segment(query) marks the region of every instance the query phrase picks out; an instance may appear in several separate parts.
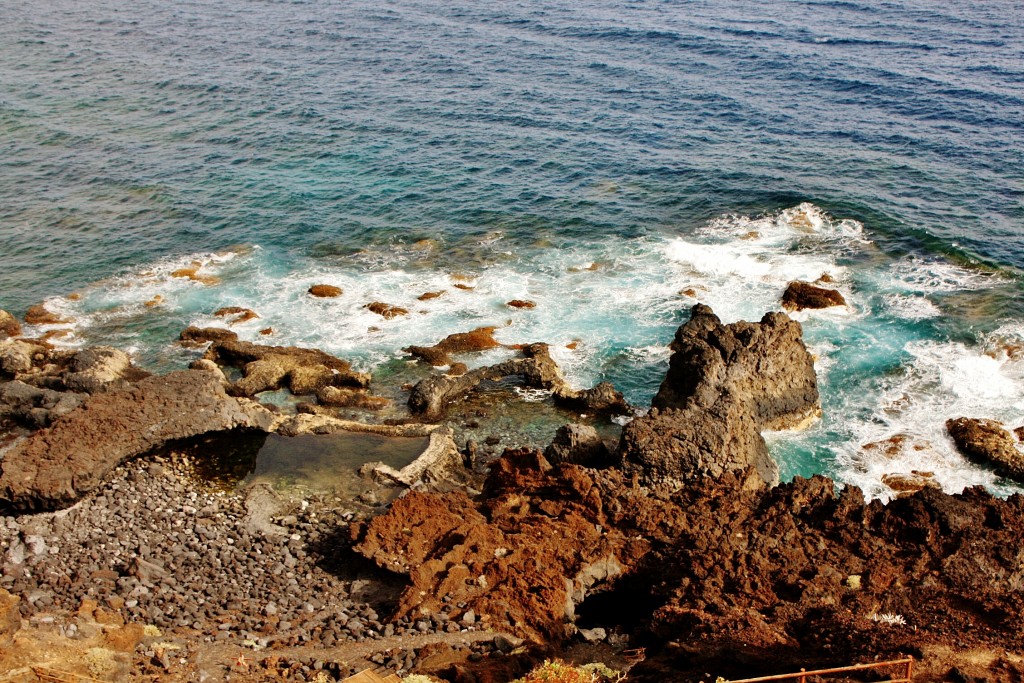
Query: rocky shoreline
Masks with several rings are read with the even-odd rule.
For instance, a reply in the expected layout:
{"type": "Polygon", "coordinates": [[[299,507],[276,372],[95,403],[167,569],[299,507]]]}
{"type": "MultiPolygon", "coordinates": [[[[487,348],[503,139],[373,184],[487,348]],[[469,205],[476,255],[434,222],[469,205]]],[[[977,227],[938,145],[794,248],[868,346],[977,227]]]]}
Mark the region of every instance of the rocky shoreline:
{"type": "MultiPolygon", "coordinates": [[[[632,410],[610,384],[583,391],[570,388],[543,344],[528,345],[498,365],[468,371],[456,357],[494,345],[486,327],[407,351],[445,369],[409,387],[408,418],[372,421],[383,400],[370,393],[373,378],[320,351],[250,344],[199,330],[187,334],[190,343],[214,340],[193,369],[151,377],[114,348],[62,351],[41,340],[25,340],[7,315],[0,347],[0,514],[0,674],[32,664],[31,657],[62,650],[64,665],[104,681],[152,678],[172,680],[338,680],[366,666],[433,675],[448,681],[509,681],[546,656],[595,658],[629,670],[628,680],[706,680],[711,674],[737,677],[911,654],[931,680],[1021,680],[1024,640],[1015,620],[1024,607],[1024,497],[1000,500],[978,489],[950,496],[922,483],[886,506],[820,477],[777,486],[778,473],[760,431],[800,428],[821,413],[815,372],[798,323],[772,312],[758,322],[723,325],[708,307],[697,305],[676,334],[670,368],[650,411],[633,417],[615,444],[585,425],[567,425],[547,450],[509,449],[498,459],[484,458],[475,443],[455,444],[445,416],[480,384],[510,379],[582,412],[619,416],[632,410]],[[187,440],[209,434],[230,441],[239,430],[287,435],[357,432],[432,435],[424,453],[402,468],[370,463],[360,470],[362,495],[347,499],[331,494],[283,496],[264,484],[220,491],[195,473],[212,454],[187,440]],[[282,388],[312,398],[291,415],[258,402],[259,393],[282,388]],[[364,411],[364,421],[341,420],[340,408],[364,411]]],[[[985,421],[950,421],[950,432],[967,453],[1013,473],[1020,452],[1011,433],[985,421]]]]}

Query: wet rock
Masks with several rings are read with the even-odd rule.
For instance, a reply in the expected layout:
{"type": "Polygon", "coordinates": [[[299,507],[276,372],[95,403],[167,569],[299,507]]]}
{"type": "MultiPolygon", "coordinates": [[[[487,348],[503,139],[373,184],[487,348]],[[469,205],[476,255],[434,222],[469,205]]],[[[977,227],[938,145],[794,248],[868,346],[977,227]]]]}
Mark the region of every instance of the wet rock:
{"type": "Polygon", "coordinates": [[[27,310],[24,318],[26,323],[32,325],[39,325],[62,324],[69,322],[69,321],[50,311],[42,304],[38,304],[31,307],[27,310]]]}
{"type": "Polygon", "coordinates": [[[231,318],[228,322],[233,325],[249,321],[260,317],[256,312],[251,309],[237,306],[231,306],[218,309],[212,314],[216,317],[220,317],[231,318]]]}
{"type": "Polygon", "coordinates": [[[426,292],[417,297],[418,300],[423,301],[432,300],[441,296],[446,292],[443,290],[438,291],[426,292]]]}
{"type": "Polygon", "coordinates": [[[237,396],[251,396],[264,391],[275,390],[287,385],[292,392],[297,394],[310,393],[312,388],[329,379],[330,385],[363,388],[369,385],[370,377],[368,373],[353,372],[348,362],[315,349],[292,347],[267,346],[239,341],[215,342],[207,351],[204,357],[223,366],[231,366],[241,368],[244,376],[232,385],[228,392],[237,396]]]}
{"type": "Polygon", "coordinates": [[[505,305],[511,308],[522,309],[531,309],[536,307],[536,303],[532,301],[527,300],[513,299],[515,300],[508,301],[505,305]]]}
{"type": "Polygon", "coordinates": [[[603,383],[591,390],[573,390],[565,380],[553,359],[546,344],[528,344],[521,349],[522,357],[511,359],[495,365],[474,369],[458,376],[446,375],[436,375],[421,381],[412,388],[408,402],[411,412],[428,420],[440,419],[447,405],[464,395],[485,380],[495,381],[506,377],[519,376],[526,386],[551,390],[556,401],[578,407],[582,406],[593,412],[628,412],[629,408],[620,394],[609,383],[603,383]]]}
{"type": "Polygon", "coordinates": [[[324,284],[312,285],[307,291],[309,294],[315,297],[326,298],[332,298],[341,296],[343,294],[343,290],[339,287],[332,285],[324,284]]]}
{"type": "Polygon", "coordinates": [[[1013,479],[1019,482],[1024,482],[1024,453],[1017,446],[1017,439],[996,420],[961,417],[947,420],[946,428],[957,447],[966,457],[981,464],[992,465],[1000,475],[1013,479]]]}
{"type": "Polygon", "coordinates": [[[497,327],[481,327],[466,333],[456,333],[448,336],[433,346],[411,346],[402,350],[429,363],[434,366],[443,366],[450,365],[452,361],[450,354],[455,354],[479,351],[495,348],[501,346],[492,336],[497,327]]]}
{"type": "Polygon", "coordinates": [[[820,287],[810,283],[801,281],[794,281],[789,283],[783,295],[781,303],[784,308],[791,311],[798,311],[808,309],[819,309],[837,306],[846,306],[846,301],[842,294],[837,290],[820,287]]]}
{"type": "Polygon", "coordinates": [[[19,607],[20,599],[4,589],[0,587],[0,651],[13,647],[14,636],[21,627],[21,615],[19,607]]]}
{"type": "Polygon", "coordinates": [[[16,318],[6,311],[0,309],[0,341],[7,337],[16,337],[22,335],[22,329],[16,318]]]}
{"type": "Polygon", "coordinates": [[[74,354],[71,359],[69,370],[63,377],[63,382],[68,390],[76,392],[92,393],[113,388],[124,388],[131,382],[149,376],[149,374],[134,367],[127,353],[111,347],[99,346],[85,349],[74,354]]]}
{"type": "Polygon", "coordinates": [[[343,387],[327,386],[317,391],[317,399],[320,404],[338,407],[348,407],[369,410],[382,410],[392,402],[386,398],[368,395],[363,391],[343,387]]]}
{"type": "Polygon", "coordinates": [[[51,509],[68,505],[100,484],[108,473],[121,462],[152,450],[168,441],[239,427],[267,428],[272,420],[272,414],[256,404],[240,402],[226,395],[220,382],[211,373],[187,370],[144,379],[129,388],[94,394],[78,408],[66,414],[50,428],[38,432],[11,447],[0,464],[0,502],[21,509],[51,509]]]}
{"type": "Polygon", "coordinates": [[[190,266],[178,269],[171,272],[170,277],[186,279],[208,286],[214,286],[220,284],[221,280],[215,276],[198,272],[204,267],[200,261],[193,261],[190,266]]]}
{"type": "Polygon", "coordinates": [[[910,473],[889,473],[881,476],[881,482],[890,488],[900,497],[911,495],[926,488],[941,489],[940,485],[935,481],[933,472],[927,472],[914,470],[910,473]]]}
{"type": "Polygon", "coordinates": [[[552,442],[544,452],[546,459],[553,464],[570,463],[591,467],[600,467],[610,463],[612,454],[599,436],[595,428],[589,425],[569,424],[559,428],[552,442]]]}
{"type": "Polygon", "coordinates": [[[214,342],[233,341],[238,339],[238,334],[228,329],[211,327],[205,328],[190,326],[180,333],[179,338],[182,342],[186,342],[194,344],[201,344],[209,342],[214,342]]]}
{"type": "Polygon", "coordinates": [[[692,476],[717,476],[726,471],[753,466],[765,483],[778,481],[778,470],[760,434],[761,430],[799,428],[821,413],[813,361],[804,344],[800,325],[781,313],[767,313],[759,323],[739,322],[724,326],[710,308],[699,303],[691,310],[691,319],[676,331],[669,370],[654,400],[652,412],[629,423],[624,429],[618,451],[623,464],[648,476],[684,480],[692,476]]]}
{"type": "Polygon", "coordinates": [[[380,315],[386,319],[390,319],[409,314],[408,309],[392,305],[377,301],[366,305],[365,307],[372,312],[380,315]]]}

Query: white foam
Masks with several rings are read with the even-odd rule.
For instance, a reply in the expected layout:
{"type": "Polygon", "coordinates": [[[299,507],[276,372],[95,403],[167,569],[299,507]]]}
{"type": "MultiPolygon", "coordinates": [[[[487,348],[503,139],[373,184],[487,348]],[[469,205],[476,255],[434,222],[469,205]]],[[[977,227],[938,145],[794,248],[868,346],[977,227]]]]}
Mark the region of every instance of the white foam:
{"type": "Polygon", "coordinates": [[[918,321],[936,317],[942,314],[940,309],[926,297],[918,295],[908,295],[891,293],[883,295],[886,310],[894,316],[912,321],[918,321]]]}

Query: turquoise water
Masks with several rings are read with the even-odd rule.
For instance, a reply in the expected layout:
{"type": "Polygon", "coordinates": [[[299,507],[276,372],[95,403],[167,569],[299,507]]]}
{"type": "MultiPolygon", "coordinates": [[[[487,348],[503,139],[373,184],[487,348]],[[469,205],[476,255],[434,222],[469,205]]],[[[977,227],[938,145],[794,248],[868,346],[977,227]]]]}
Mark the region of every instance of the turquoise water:
{"type": "MultiPolygon", "coordinates": [[[[482,325],[497,325],[501,342],[548,341],[571,379],[581,386],[609,378],[639,405],[650,400],[667,364],[667,343],[695,300],[710,303],[724,320],[755,319],[775,307],[788,280],[832,275],[851,305],[846,309],[800,316],[822,380],[825,417],[806,433],[770,436],[786,476],[824,472],[886,497],[883,473],[928,470],[950,491],[978,482],[1004,493],[1012,488],[957,455],[943,433],[943,420],[961,413],[1024,422],[1024,307],[1020,276],[1024,255],[1024,15],[1013,1],[968,8],[927,3],[789,2],[600,2],[456,6],[437,2],[46,2],[7,1],[0,11],[0,307],[18,313],[40,301],[68,317],[68,344],[115,343],[155,370],[181,366],[192,357],[173,342],[185,324],[222,324],[211,313],[225,304],[248,306],[262,317],[235,327],[244,338],[321,347],[371,370],[402,356],[400,349],[482,325]],[[899,434],[913,444],[891,458],[863,445],[899,434]],[[362,307],[376,300],[407,307],[411,315],[386,321],[362,307]],[[313,300],[304,291],[320,281],[343,287],[340,299],[313,300]],[[196,261],[208,284],[170,276],[196,261]],[[511,310],[503,304],[514,297],[538,302],[533,310],[511,310]],[[423,303],[416,296],[439,289],[447,294],[423,303]]],[[[469,361],[488,364],[508,352],[494,351],[469,361]]]]}

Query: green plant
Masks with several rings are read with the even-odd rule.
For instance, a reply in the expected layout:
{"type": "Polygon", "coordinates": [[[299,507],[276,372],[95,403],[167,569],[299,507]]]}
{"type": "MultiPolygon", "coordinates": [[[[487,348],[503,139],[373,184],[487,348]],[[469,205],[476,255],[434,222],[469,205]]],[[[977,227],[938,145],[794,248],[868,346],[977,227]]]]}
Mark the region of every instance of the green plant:
{"type": "Polygon", "coordinates": [[[616,682],[622,679],[622,674],[600,663],[595,663],[579,666],[568,664],[559,660],[545,660],[542,664],[534,669],[525,676],[512,683],[595,683],[616,682]]]}

